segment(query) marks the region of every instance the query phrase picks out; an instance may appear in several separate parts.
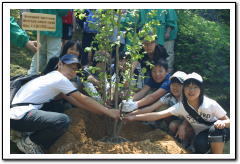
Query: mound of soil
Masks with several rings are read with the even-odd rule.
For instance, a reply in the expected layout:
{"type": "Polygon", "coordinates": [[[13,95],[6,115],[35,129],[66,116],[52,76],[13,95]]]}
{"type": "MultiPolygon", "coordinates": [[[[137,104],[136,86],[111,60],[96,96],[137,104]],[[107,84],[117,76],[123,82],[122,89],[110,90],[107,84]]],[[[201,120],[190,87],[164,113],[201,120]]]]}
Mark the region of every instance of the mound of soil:
{"type": "Polygon", "coordinates": [[[75,108],[66,111],[65,113],[71,118],[72,122],[66,133],[62,136],[54,143],[49,150],[49,153],[58,154],[119,154],[178,154],[189,153],[181,147],[181,145],[176,142],[173,137],[172,137],[163,131],[158,129],[154,130],[150,127],[139,122],[132,122],[124,124],[120,133],[120,136],[125,138],[129,141],[116,144],[98,141],[106,136],[111,135],[109,132],[113,126],[114,121],[109,118],[105,116],[93,114],[87,111],[82,110],[75,108]]]}

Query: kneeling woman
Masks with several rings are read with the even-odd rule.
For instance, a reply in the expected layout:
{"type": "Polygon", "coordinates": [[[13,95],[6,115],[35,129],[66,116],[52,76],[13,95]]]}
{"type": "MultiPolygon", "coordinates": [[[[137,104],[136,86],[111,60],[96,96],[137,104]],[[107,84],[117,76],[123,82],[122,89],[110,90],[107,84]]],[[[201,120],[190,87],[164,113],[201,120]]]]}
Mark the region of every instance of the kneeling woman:
{"type": "Polygon", "coordinates": [[[224,142],[228,141],[230,136],[230,131],[229,129],[230,125],[230,121],[223,108],[215,101],[205,96],[204,97],[203,81],[202,77],[198,73],[193,73],[187,75],[186,79],[183,85],[183,100],[175,105],[163,111],[136,115],[134,116],[129,116],[125,118],[126,120],[133,121],[135,120],[150,121],[158,120],[164,118],[174,115],[177,116],[182,116],[190,123],[194,130],[195,134],[194,142],[195,152],[199,154],[206,153],[210,147],[213,154],[222,154],[224,147],[224,142]],[[195,112],[200,118],[197,118],[191,114],[195,112]]]}

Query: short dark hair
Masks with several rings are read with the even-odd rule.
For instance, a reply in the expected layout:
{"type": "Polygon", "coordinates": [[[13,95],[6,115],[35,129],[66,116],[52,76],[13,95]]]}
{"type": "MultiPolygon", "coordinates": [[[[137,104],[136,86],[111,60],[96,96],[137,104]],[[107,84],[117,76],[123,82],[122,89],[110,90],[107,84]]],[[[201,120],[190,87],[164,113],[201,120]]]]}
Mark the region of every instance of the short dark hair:
{"type": "Polygon", "coordinates": [[[154,60],[157,60],[155,59],[160,60],[166,60],[168,56],[168,54],[164,46],[157,44],[154,51],[154,60]]]}
{"type": "Polygon", "coordinates": [[[197,85],[200,89],[199,102],[199,106],[202,105],[203,101],[204,93],[204,88],[203,83],[200,82],[194,79],[187,79],[189,80],[185,80],[183,84],[183,88],[182,92],[183,94],[182,93],[183,97],[183,100],[182,98],[183,103],[187,103],[187,99],[184,92],[184,88],[191,84],[197,85]]]}
{"type": "Polygon", "coordinates": [[[167,64],[166,60],[159,60],[155,62],[154,63],[154,67],[158,66],[163,67],[167,72],[168,68],[168,62],[167,64]]]}
{"type": "Polygon", "coordinates": [[[177,83],[183,85],[183,84],[177,77],[173,77],[172,79],[171,77],[171,85],[173,83],[177,83]]]}
{"type": "Polygon", "coordinates": [[[44,75],[48,73],[57,69],[57,65],[59,61],[59,57],[52,57],[48,62],[46,66],[42,72],[43,76],[44,75]]]}

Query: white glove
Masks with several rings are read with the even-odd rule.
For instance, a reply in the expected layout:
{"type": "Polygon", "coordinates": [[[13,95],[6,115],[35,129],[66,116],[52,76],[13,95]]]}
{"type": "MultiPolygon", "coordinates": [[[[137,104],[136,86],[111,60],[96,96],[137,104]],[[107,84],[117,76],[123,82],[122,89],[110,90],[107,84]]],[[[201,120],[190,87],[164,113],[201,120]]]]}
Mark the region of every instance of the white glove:
{"type": "Polygon", "coordinates": [[[125,112],[131,112],[136,109],[138,108],[138,106],[136,102],[135,102],[131,99],[127,101],[125,100],[122,101],[122,111],[125,112]]]}

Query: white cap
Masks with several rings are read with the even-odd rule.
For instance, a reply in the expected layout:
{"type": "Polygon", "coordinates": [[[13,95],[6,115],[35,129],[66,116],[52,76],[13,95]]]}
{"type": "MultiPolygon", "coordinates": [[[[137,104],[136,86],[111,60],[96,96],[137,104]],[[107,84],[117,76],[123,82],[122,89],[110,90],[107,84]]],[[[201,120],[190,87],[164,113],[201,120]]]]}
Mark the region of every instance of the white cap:
{"type": "Polygon", "coordinates": [[[185,81],[189,79],[194,79],[200,82],[201,84],[203,81],[203,80],[201,76],[201,75],[198,74],[194,72],[192,73],[187,75],[186,79],[185,80],[185,81]]]}
{"type": "Polygon", "coordinates": [[[170,78],[170,80],[173,78],[177,78],[182,84],[186,78],[187,74],[186,73],[181,71],[178,71],[174,73],[170,78]]]}

